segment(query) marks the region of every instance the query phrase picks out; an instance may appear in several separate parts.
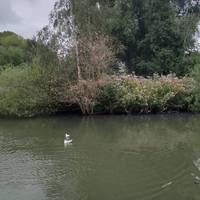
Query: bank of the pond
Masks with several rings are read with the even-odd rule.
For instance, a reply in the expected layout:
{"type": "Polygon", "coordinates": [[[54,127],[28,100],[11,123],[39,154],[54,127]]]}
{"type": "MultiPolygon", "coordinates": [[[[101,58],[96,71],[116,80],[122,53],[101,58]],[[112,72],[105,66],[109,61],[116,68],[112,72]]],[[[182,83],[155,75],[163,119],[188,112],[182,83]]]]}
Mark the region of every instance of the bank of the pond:
{"type": "Polygon", "coordinates": [[[84,114],[84,115],[101,114],[138,114],[180,112],[197,112],[200,110],[199,85],[193,78],[187,77],[179,78],[173,75],[163,76],[153,75],[155,76],[146,78],[134,75],[114,76],[105,77],[97,80],[80,80],[75,83],[64,83],[61,85],[53,84],[47,81],[45,84],[41,81],[43,76],[34,76],[26,69],[17,72],[13,76],[12,71],[7,74],[5,73],[1,73],[0,85],[0,92],[1,96],[0,101],[0,116],[31,117],[41,115],[49,115],[57,113],[84,114]]]}

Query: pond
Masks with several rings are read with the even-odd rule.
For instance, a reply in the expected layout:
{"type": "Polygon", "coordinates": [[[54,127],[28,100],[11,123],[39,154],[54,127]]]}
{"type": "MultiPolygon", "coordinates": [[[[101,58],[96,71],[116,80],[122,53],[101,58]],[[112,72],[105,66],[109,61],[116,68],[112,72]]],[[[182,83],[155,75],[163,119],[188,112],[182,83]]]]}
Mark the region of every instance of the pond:
{"type": "Polygon", "coordinates": [[[93,117],[61,116],[31,119],[0,119],[0,200],[162,200],[200,200],[200,115],[178,114],[171,115],[129,116],[97,116],[93,117]],[[66,131],[70,134],[70,138],[73,140],[71,145],[64,146],[64,135],[66,131]]]}

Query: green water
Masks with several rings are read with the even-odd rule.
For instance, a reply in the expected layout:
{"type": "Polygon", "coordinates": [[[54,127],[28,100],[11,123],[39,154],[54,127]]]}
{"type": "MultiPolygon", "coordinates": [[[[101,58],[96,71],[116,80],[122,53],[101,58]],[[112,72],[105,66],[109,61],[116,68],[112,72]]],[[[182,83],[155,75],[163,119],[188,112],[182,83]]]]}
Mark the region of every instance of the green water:
{"type": "Polygon", "coordinates": [[[0,200],[200,200],[200,185],[197,179],[200,177],[200,146],[200,115],[168,115],[164,116],[158,115],[156,116],[108,116],[86,117],[83,118],[74,116],[43,118],[27,120],[1,119],[0,122],[0,200]],[[72,145],[64,147],[63,141],[66,130],[70,133],[70,136],[73,140],[72,145]]]}

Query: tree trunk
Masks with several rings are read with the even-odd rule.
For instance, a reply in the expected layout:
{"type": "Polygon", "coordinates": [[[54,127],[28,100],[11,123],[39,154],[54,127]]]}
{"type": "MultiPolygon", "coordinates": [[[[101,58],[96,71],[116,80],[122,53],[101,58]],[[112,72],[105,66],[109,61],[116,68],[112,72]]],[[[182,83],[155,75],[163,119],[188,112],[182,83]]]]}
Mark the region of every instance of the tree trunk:
{"type": "Polygon", "coordinates": [[[78,42],[78,37],[76,28],[75,21],[73,13],[73,0],[71,0],[71,7],[70,12],[71,12],[70,14],[72,18],[72,25],[74,30],[72,30],[73,32],[74,37],[75,41],[75,52],[76,60],[77,76],[77,81],[80,81],[81,80],[81,76],[80,63],[79,53],[78,42]]]}
{"type": "Polygon", "coordinates": [[[75,46],[76,56],[76,60],[77,74],[77,78],[79,82],[81,80],[81,76],[80,63],[79,55],[78,40],[76,36],[75,46]]]}

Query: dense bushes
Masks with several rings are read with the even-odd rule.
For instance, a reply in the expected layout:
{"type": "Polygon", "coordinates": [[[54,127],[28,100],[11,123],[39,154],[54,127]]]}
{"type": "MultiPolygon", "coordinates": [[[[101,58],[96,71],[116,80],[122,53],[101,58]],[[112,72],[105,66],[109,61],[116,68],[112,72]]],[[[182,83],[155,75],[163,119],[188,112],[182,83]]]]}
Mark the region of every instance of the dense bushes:
{"type": "Polygon", "coordinates": [[[23,66],[16,68],[10,67],[0,73],[0,115],[11,116],[23,116],[27,117],[47,113],[52,113],[58,110],[58,105],[62,105],[79,108],[80,111],[84,114],[107,113],[156,113],[172,111],[200,111],[200,81],[188,77],[178,78],[174,75],[162,76],[155,75],[152,77],[147,78],[129,75],[105,77],[97,80],[81,80],[78,82],[63,84],[59,88],[55,81],[56,77],[52,78],[50,73],[48,77],[46,70],[39,69],[34,63],[30,66],[23,66]]]}
{"type": "Polygon", "coordinates": [[[193,99],[193,105],[192,103],[191,109],[196,112],[200,112],[200,61],[199,63],[195,65],[193,71],[192,70],[192,75],[194,79],[196,82],[194,91],[192,101],[193,99]]]}
{"type": "Polygon", "coordinates": [[[51,106],[54,104],[53,99],[54,99],[51,95],[50,89],[48,81],[44,78],[44,74],[41,68],[39,68],[33,64],[29,66],[24,65],[16,68],[10,67],[7,68],[0,73],[0,115],[7,116],[21,116],[28,117],[44,113],[54,112],[54,108],[51,106]]]}
{"type": "Polygon", "coordinates": [[[89,80],[70,81],[62,67],[41,67],[40,62],[34,58],[30,65],[23,65],[16,67],[8,67],[0,72],[0,115],[7,116],[18,116],[29,117],[46,113],[53,113],[58,111],[62,105],[62,111],[66,111],[66,108],[76,108],[75,111],[79,110],[84,114],[113,113],[156,113],[172,111],[200,111],[200,65],[196,65],[192,73],[193,78],[189,77],[178,78],[174,75],[170,74],[166,76],[155,75],[151,77],[146,78],[139,76],[132,75],[108,76],[105,75],[98,79],[94,80],[88,79],[89,80]]]}
{"type": "MultiPolygon", "coordinates": [[[[103,91],[107,91],[112,90],[109,92],[110,96],[103,94],[99,101],[103,101],[102,106],[105,102],[109,102],[108,99],[113,100],[109,103],[111,106],[109,111],[114,112],[112,111],[131,113],[140,113],[159,112],[163,112],[169,110],[187,110],[189,107],[190,98],[189,98],[193,91],[192,83],[192,79],[187,78],[179,79],[171,75],[166,76],[155,76],[152,78],[147,78],[132,76],[128,76],[116,78],[113,81],[113,86],[110,87],[110,84],[103,87],[103,91]]],[[[107,110],[106,106],[104,110],[107,110]]]]}
{"type": "Polygon", "coordinates": [[[65,88],[66,93],[64,93],[65,98],[65,102],[69,105],[74,105],[72,104],[78,105],[80,109],[83,114],[93,114],[95,105],[97,104],[97,99],[99,92],[99,83],[98,81],[94,81],[88,80],[89,81],[84,80],[80,80],[77,84],[74,84],[69,86],[65,88]]]}
{"type": "Polygon", "coordinates": [[[163,76],[154,75],[152,78],[146,78],[134,76],[114,76],[106,78],[96,81],[85,81],[69,87],[66,91],[68,91],[66,101],[67,105],[74,104],[79,106],[83,114],[92,114],[100,111],[103,113],[153,113],[171,111],[192,111],[192,106],[193,100],[192,96],[195,92],[195,88],[196,82],[191,78],[185,77],[180,79],[173,75],[163,76]]]}

